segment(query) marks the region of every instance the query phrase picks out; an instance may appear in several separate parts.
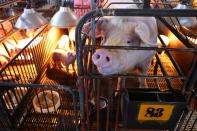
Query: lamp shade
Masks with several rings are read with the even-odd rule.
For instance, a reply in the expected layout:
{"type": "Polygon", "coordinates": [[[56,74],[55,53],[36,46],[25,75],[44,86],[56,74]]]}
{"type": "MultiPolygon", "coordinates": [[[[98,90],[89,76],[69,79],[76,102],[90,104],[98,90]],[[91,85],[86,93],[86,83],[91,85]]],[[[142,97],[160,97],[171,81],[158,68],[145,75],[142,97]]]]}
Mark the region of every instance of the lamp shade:
{"type": "Polygon", "coordinates": [[[35,9],[29,8],[25,8],[23,13],[22,14],[18,19],[16,22],[15,27],[21,29],[28,29],[37,28],[43,25],[48,23],[46,19],[41,15],[34,10],[35,9]]]}
{"type": "Polygon", "coordinates": [[[74,13],[70,8],[71,7],[62,7],[62,5],[57,13],[56,11],[56,13],[52,18],[50,22],[50,25],[55,27],[62,28],[70,28],[76,26],[77,22],[77,17],[74,13]]]}
{"type": "MultiPolygon", "coordinates": [[[[196,17],[178,17],[178,18],[180,25],[185,26],[193,26],[197,25],[197,21],[196,17]]],[[[184,9],[182,10],[186,9],[184,10],[188,9],[192,9],[188,7],[190,6],[183,4],[177,4],[177,6],[173,9],[184,9]]]]}

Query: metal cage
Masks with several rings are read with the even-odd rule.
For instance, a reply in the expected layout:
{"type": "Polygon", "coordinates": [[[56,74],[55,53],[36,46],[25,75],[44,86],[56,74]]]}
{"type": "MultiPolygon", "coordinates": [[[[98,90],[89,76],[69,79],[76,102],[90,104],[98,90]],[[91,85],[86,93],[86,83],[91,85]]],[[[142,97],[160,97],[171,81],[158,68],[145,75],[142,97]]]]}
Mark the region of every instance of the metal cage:
{"type": "Polygon", "coordinates": [[[71,87],[63,86],[54,86],[35,84],[19,84],[1,83],[1,95],[4,97],[1,97],[1,112],[1,117],[4,117],[1,120],[1,129],[9,129],[32,130],[66,130],[73,131],[78,130],[78,125],[80,122],[79,117],[78,102],[78,95],[77,91],[73,91],[71,87]],[[39,94],[45,94],[42,98],[39,94]],[[51,103],[48,99],[52,99],[51,103]],[[8,113],[3,114],[3,111],[8,113]],[[37,102],[36,104],[35,99],[37,102]]]}
{"type": "MultiPolygon", "coordinates": [[[[169,105],[170,102],[175,108],[180,107],[181,111],[177,110],[177,114],[167,115],[174,118],[176,124],[169,130],[196,130],[196,122],[197,118],[196,111],[196,57],[196,47],[195,43],[196,35],[191,29],[185,28],[179,28],[163,18],[166,17],[196,17],[196,10],[182,10],[162,9],[147,9],[150,2],[144,4],[145,9],[141,10],[137,9],[101,9],[105,4],[92,2],[93,5],[87,6],[83,5],[77,5],[73,7],[77,14],[82,17],[76,29],[76,40],[77,60],[78,76],[70,76],[63,72],[51,70],[49,67],[51,51],[57,47],[57,39],[51,39],[50,32],[51,27],[46,25],[39,29],[32,39],[27,42],[17,53],[12,56],[9,62],[0,69],[0,91],[1,95],[0,100],[0,128],[5,130],[7,129],[30,130],[105,130],[129,130],[130,127],[125,127],[124,120],[126,121],[122,113],[122,101],[128,97],[128,94],[134,94],[130,101],[123,101],[132,105],[139,98],[141,103],[145,101],[142,95],[152,97],[154,101],[157,105],[165,103],[169,105]],[[90,20],[94,29],[98,17],[106,16],[155,16],[160,21],[162,26],[177,38],[181,48],[165,47],[162,39],[158,36],[163,46],[154,48],[142,47],[118,47],[102,46],[96,45],[101,41],[93,35],[91,36],[82,33],[82,28],[85,23],[90,20]],[[98,47],[111,49],[136,50],[154,50],[157,52],[153,60],[147,75],[125,74],[121,74],[106,76],[100,75],[91,61],[91,56],[98,47]],[[136,86],[129,83],[139,77],[146,78],[149,89],[134,89],[136,86]],[[183,65],[178,58],[185,57],[188,61],[183,65]],[[57,108],[55,97],[59,97],[60,101],[57,108]],[[94,9],[100,6],[100,8],[92,11],[83,16],[91,8],[94,9]],[[126,87],[132,87],[131,92],[126,87]],[[34,107],[36,100],[38,108],[34,107]],[[99,103],[104,103],[104,109],[99,103]],[[121,87],[120,90],[116,90],[117,86],[121,87]],[[50,97],[46,95],[50,95],[51,100],[46,100],[50,97]]],[[[9,34],[2,39],[1,43],[4,43],[9,38],[13,36],[9,34]]],[[[148,129],[150,125],[144,126],[138,126],[148,129]]],[[[8,54],[12,53],[3,46],[8,54]]],[[[157,5],[167,5],[161,3],[157,5]]],[[[21,31],[17,29],[16,33],[21,31]]]]}
{"type": "Polygon", "coordinates": [[[0,113],[2,116],[1,120],[2,122],[1,128],[8,129],[21,129],[25,130],[29,129],[44,130],[42,129],[51,130],[78,130],[79,119],[78,114],[79,114],[78,105],[78,95],[77,91],[73,91],[74,88],[61,86],[57,86],[62,84],[66,85],[64,78],[68,78],[68,76],[61,77],[61,81],[55,81],[59,80],[58,76],[51,78],[55,72],[47,67],[50,65],[51,51],[56,48],[57,44],[57,38],[52,38],[50,32],[55,31],[50,26],[46,25],[39,29],[33,38],[27,41],[23,47],[18,53],[14,55],[8,63],[2,67],[0,72],[1,76],[1,90],[0,88],[1,96],[1,107],[2,111],[0,113]],[[37,96],[38,106],[42,107],[41,101],[45,100],[44,101],[45,105],[39,112],[39,109],[36,110],[33,103],[35,96],[37,96]],[[60,100],[57,108],[55,104],[55,94],[53,97],[53,92],[57,94],[60,100]],[[51,100],[47,100],[47,92],[50,96],[51,100]],[[45,94],[46,91],[46,95],[39,95],[40,93],[45,94]],[[49,110],[54,107],[53,111],[49,110]],[[40,83],[37,85],[34,83],[40,83]],[[49,30],[52,29],[52,31],[49,30]]]}
{"type": "MultiPolygon", "coordinates": [[[[26,37],[28,30],[18,30],[14,28],[10,32],[6,32],[0,40],[1,50],[9,57],[9,61],[6,64],[0,65],[0,91],[1,95],[0,100],[0,129],[5,130],[67,130],[72,131],[79,130],[80,119],[79,114],[79,103],[78,92],[76,89],[76,76],[66,74],[65,72],[51,69],[51,53],[57,46],[57,42],[60,36],[54,37],[54,34],[61,33],[66,30],[61,29],[57,30],[49,25],[45,25],[40,28],[32,30],[34,33],[26,37]],[[13,52],[8,45],[16,45],[18,51],[13,52]]],[[[0,24],[6,21],[11,22],[13,28],[17,18],[20,14],[17,15],[12,17],[7,18],[3,21],[0,24]]],[[[46,13],[49,8],[44,6],[43,8],[36,9],[40,12],[46,13]]],[[[7,6],[13,4],[18,1],[12,1],[12,3],[0,3],[2,5],[0,7],[7,6]]],[[[86,8],[81,7],[75,10],[81,11],[86,10],[86,8]]]]}
{"type": "MultiPolygon", "coordinates": [[[[77,26],[76,35],[77,63],[79,76],[78,77],[78,83],[77,83],[80,95],[80,113],[82,125],[82,131],[87,129],[100,131],[119,130],[128,130],[132,129],[141,130],[146,129],[153,130],[157,127],[149,121],[141,122],[135,117],[134,119],[138,122],[138,126],[128,127],[124,125],[124,121],[128,122],[132,122],[131,118],[127,120],[121,115],[122,107],[124,90],[128,88],[134,92],[139,85],[131,82],[138,78],[146,78],[148,89],[137,89],[141,93],[139,97],[138,96],[134,97],[131,102],[135,103],[139,101],[137,108],[147,101],[143,96],[146,95],[154,98],[154,95],[158,96],[158,93],[171,93],[175,96],[180,94],[187,99],[182,101],[185,106],[180,114],[171,113],[169,117],[173,117],[177,119],[173,127],[163,127],[164,125],[160,121],[158,130],[196,130],[196,108],[193,106],[196,102],[196,98],[195,94],[196,90],[196,48],[195,44],[191,41],[190,42],[188,34],[180,30],[184,28],[180,24],[179,27],[164,18],[168,17],[172,18],[177,17],[196,17],[196,10],[174,10],[170,8],[158,8],[150,9],[150,2],[145,1],[145,3],[139,3],[143,5],[143,9],[106,9],[100,8],[92,11],[83,16],[77,26]],[[153,16],[157,18],[161,25],[178,39],[178,41],[181,46],[175,47],[171,46],[166,48],[164,41],[158,36],[164,46],[158,47],[140,47],[118,46],[100,46],[100,39],[95,38],[95,25],[100,18],[105,16],[143,16],[148,17],[153,16]],[[97,48],[129,50],[154,50],[157,52],[153,59],[152,63],[147,74],[148,75],[138,75],[129,73],[125,74],[119,74],[104,76],[98,73],[95,66],[92,63],[91,57],[97,48]],[[84,25],[90,21],[91,23],[91,30],[90,28],[91,35],[82,32],[84,25]],[[177,58],[183,56],[187,56],[187,66],[181,64],[177,58]],[[156,92],[152,97],[149,93],[153,90],[156,92]],[[105,108],[101,107],[100,102],[102,103],[105,102],[105,108]],[[186,108],[187,105],[193,108],[186,108]],[[117,90],[117,86],[122,89],[117,90]],[[146,127],[146,122],[149,123],[146,127]],[[139,98],[140,97],[145,99],[144,100],[139,98]]],[[[160,97],[155,97],[155,103],[160,104],[164,104],[166,101],[177,102],[180,100],[173,98],[173,100],[159,101],[160,97]]],[[[138,113],[141,109],[132,110],[132,109],[128,107],[134,116],[140,115],[138,113]]]]}

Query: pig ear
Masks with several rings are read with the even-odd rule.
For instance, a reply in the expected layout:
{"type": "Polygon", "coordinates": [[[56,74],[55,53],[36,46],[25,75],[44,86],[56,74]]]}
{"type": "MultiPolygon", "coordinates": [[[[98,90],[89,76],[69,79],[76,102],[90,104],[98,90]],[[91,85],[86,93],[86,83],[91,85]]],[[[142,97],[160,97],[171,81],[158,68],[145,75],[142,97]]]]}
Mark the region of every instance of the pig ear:
{"type": "Polygon", "coordinates": [[[142,23],[138,23],[136,27],[135,28],[134,32],[138,35],[141,40],[142,42],[143,40],[143,43],[153,46],[156,46],[157,43],[155,41],[153,37],[155,37],[151,35],[157,32],[152,31],[146,24],[142,23]]]}
{"type": "MultiPolygon", "coordinates": [[[[96,25],[95,34],[97,38],[100,37],[105,37],[107,34],[107,30],[108,30],[110,26],[108,25],[111,25],[109,21],[109,19],[105,18],[101,18],[103,19],[99,19],[96,23],[96,25]]],[[[84,32],[88,33],[88,31],[90,35],[92,31],[91,30],[91,23],[90,22],[84,25],[83,33],[84,32]]]]}

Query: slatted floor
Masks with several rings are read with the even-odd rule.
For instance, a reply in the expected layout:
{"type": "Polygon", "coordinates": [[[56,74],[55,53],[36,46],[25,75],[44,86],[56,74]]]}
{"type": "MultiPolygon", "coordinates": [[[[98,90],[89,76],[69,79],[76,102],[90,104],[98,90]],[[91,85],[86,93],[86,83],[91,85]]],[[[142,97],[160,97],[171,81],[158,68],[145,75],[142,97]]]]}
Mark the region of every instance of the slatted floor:
{"type": "MultiPolygon", "coordinates": [[[[175,68],[169,58],[166,54],[161,54],[163,55],[159,55],[159,59],[160,58],[163,65],[169,77],[170,76],[178,76],[178,75],[175,68]]],[[[168,87],[166,79],[157,79],[147,78],[146,81],[149,89],[150,88],[158,88],[162,91],[165,91],[169,89],[169,87],[168,87]]],[[[183,84],[183,82],[181,80],[177,79],[171,79],[170,81],[171,83],[173,88],[176,89],[180,90],[182,88],[183,84]]],[[[148,74],[149,75],[153,75],[154,71],[154,64],[152,64],[149,69],[148,74]]],[[[161,69],[162,68],[158,67],[157,75],[161,76],[163,75],[161,71],[161,69]]],[[[153,61],[156,61],[156,58],[154,57],[153,61]]]]}

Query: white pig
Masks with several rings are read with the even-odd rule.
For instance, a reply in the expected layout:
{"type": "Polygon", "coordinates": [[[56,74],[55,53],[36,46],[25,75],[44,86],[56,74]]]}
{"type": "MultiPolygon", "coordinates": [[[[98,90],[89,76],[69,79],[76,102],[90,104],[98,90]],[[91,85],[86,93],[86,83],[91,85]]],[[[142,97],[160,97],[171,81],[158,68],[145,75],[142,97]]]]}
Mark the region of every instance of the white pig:
{"type": "Polygon", "coordinates": [[[55,69],[60,69],[66,66],[66,70],[68,73],[69,66],[71,63],[74,73],[75,71],[74,65],[76,58],[76,52],[72,50],[56,49],[52,51],[52,59],[54,63],[53,65],[55,69]]]}
{"type": "MultiPolygon", "coordinates": [[[[156,47],[157,45],[157,28],[156,19],[152,17],[113,17],[110,19],[103,19],[98,21],[97,24],[96,31],[96,35],[99,36],[103,37],[103,42],[102,40],[101,45],[110,46],[125,46],[152,47],[156,47]]],[[[150,64],[155,52],[154,51],[136,50],[131,50],[109,49],[97,49],[93,55],[92,58],[93,63],[96,65],[99,72],[104,75],[109,75],[114,74],[125,73],[129,72],[133,70],[137,67],[139,69],[141,69],[141,74],[146,74],[150,65],[150,64]]],[[[143,78],[139,79],[140,83],[140,87],[144,87],[145,86],[145,82],[143,78]]]]}
{"type": "MultiPolygon", "coordinates": [[[[138,17],[128,16],[130,17],[123,16],[121,17],[113,16],[109,18],[109,17],[101,19],[97,22],[95,34],[97,35],[95,36],[104,38],[100,45],[111,46],[128,46],[149,47],[157,47],[157,35],[158,35],[156,19],[153,17],[138,17]]],[[[149,68],[152,59],[155,53],[153,50],[149,51],[145,50],[132,50],[110,49],[97,49],[92,56],[92,60],[101,74],[106,75],[125,73],[127,73],[135,70],[136,68],[139,69],[141,74],[146,74],[149,68]]],[[[128,4],[118,4],[108,7],[111,8],[141,8],[142,5],[128,4]]],[[[108,4],[112,2],[140,2],[144,0],[108,0],[108,4]]],[[[140,87],[146,87],[145,79],[140,77],[139,81],[140,83],[140,87]]],[[[91,24],[87,24],[84,29],[85,31],[89,28],[91,24]]],[[[119,80],[118,82],[120,82],[120,78],[119,80]]]]}

